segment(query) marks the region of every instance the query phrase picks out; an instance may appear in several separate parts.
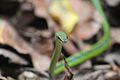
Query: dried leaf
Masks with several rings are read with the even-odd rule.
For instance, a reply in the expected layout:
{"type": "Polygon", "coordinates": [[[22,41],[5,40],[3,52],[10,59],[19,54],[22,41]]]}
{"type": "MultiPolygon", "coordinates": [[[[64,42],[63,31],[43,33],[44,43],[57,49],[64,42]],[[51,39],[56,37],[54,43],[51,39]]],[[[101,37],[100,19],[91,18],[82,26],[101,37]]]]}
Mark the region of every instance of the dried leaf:
{"type": "Polygon", "coordinates": [[[96,20],[82,23],[79,23],[77,27],[75,29],[73,33],[73,35],[77,38],[79,39],[77,40],[84,40],[89,39],[95,35],[97,32],[98,34],[99,29],[100,31],[101,25],[101,21],[100,23],[99,18],[97,21],[97,12],[95,15],[96,17],[95,18],[96,20]]]}
{"type": "Polygon", "coordinates": [[[32,46],[28,43],[21,37],[20,37],[16,31],[13,27],[14,26],[11,26],[8,22],[4,20],[0,20],[0,42],[1,44],[5,44],[10,46],[14,48],[20,53],[25,54],[29,54],[31,56],[34,67],[38,69],[39,70],[44,70],[48,69],[50,62],[50,61],[49,57],[45,56],[44,56],[39,53],[42,53],[35,50],[34,51],[34,47],[33,49],[32,46]]]}
{"type": "Polygon", "coordinates": [[[0,75],[0,80],[6,80],[8,79],[0,75]]]}
{"type": "Polygon", "coordinates": [[[3,55],[4,57],[9,58],[9,62],[10,62],[23,65],[27,65],[28,63],[24,58],[20,57],[14,53],[5,49],[0,49],[0,55],[3,55]]]}
{"type": "Polygon", "coordinates": [[[27,38],[31,39],[30,40],[29,44],[31,44],[34,49],[42,54],[46,55],[50,57],[52,52],[53,52],[54,48],[53,39],[53,32],[52,31],[48,29],[44,30],[40,30],[36,29],[33,27],[29,27],[24,31],[22,32],[24,37],[27,38]]]}
{"type": "Polygon", "coordinates": [[[16,31],[8,22],[4,20],[0,20],[0,42],[1,44],[5,44],[10,46],[14,48],[20,53],[30,53],[28,52],[29,50],[29,45],[27,45],[25,41],[20,37],[16,31]]]}
{"type": "Polygon", "coordinates": [[[36,54],[31,54],[31,56],[33,63],[34,67],[38,70],[47,70],[49,68],[50,62],[50,58],[47,56],[38,54],[34,53],[36,54]]]}
{"type": "Polygon", "coordinates": [[[69,0],[69,1],[71,4],[75,12],[79,15],[80,19],[80,23],[82,23],[89,20],[93,15],[94,11],[94,9],[91,4],[87,1],[79,0],[69,0]]]}
{"type": "Polygon", "coordinates": [[[35,15],[41,17],[45,18],[49,16],[47,15],[49,15],[47,11],[47,7],[45,1],[43,0],[28,0],[28,2],[31,2],[35,9],[35,15]]]}
{"type": "Polygon", "coordinates": [[[114,42],[119,43],[120,43],[120,36],[118,36],[120,33],[120,28],[111,28],[111,35],[114,42]]]}
{"type": "Polygon", "coordinates": [[[70,2],[73,7],[73,8],[78,15],[79,15],[80,21],[77,26],[74,30],[74,36],[80,40],[82,40],[89,39],[99,31],[101,27],[101,18],[98,13],[99,12],[96,12],[92,5],[87,1],[77,0],[70,0],[70,2]]]}

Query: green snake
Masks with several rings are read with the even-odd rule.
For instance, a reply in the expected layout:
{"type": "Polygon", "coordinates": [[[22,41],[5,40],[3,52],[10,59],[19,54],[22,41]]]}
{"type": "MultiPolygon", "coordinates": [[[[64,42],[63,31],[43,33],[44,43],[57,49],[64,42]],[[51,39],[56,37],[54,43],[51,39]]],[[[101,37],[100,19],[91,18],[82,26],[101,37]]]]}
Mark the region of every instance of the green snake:
{"type": "MultiPolygon", "coordinates": [[[[102,17],[103,24],[102,25],[103,35],[99,41],[93,45],[91,49],[84,51],[80,51],[73,55],[67,58],[66,59],[70,67],[73,67],[81,63],[85,62],[85,61],[90,59],[99,55],[109,47],[111,42],[110,38],[110,34],[109,25],[107,21],[104,13],[101,6],[100,1],[101,0],[91,0],[91,1],[102,17]]],[[[68,40],[65,38],[65,34],[60,32],[61,33],[57,33],[56,38],[56,42],[55,40],[56,44],[54,53],[57,52],[59,53],[59,55],[57,55],[56,60],[58,56],[60,56],[60,52],[62,48],[62,42],[66,42],[68,40]]],[[[55,63],[56,65],[57,66],[55,67],[48,69],[54,73],[54,74],[58,74],[63,71],[64,71],[64,62],[63,60],[57,63],[57,65],[56,62],[54,62],[50,64],[53,65],[51,64],[55,63]]],[[[55,58],[55,54],[53,57],[55,58]]]]}
{"type": "Polygon", "coordinates": [[[63,32],[57,32],[55,35],[55,49],[52,56],[52,59],[49,70],[51,74],[52,73],[53,73],[55,66],[59,58],[61,51],[62,47],[62,43],[66,43],[68,39],[66,34],[63,32]]]}

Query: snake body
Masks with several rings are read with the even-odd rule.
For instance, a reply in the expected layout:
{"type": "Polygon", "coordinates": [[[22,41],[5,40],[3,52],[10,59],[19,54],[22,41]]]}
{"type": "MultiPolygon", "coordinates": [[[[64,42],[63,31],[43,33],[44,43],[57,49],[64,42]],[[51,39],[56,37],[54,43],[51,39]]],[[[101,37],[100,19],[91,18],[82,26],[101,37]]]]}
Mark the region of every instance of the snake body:
{"type": "MultiPolygon", "coordinates": [[[[81,63],[85,62],[85,61],[97,56],[103,53],[103,51],[105,51],[110,45],[111,40],[110,39],[110,34],[109,25],[107,21],[101,6],[100,1],[101,0],[91,0],[91,1],[102,17],[103,24],[102,25],[103,35],[99,41],[93,45],[91,49],[84,51],[80,52],[82,51],[76,53],[76,54],[73,55],[67,58],[66,59],[70,67],[73,67],[81,63]]],[[[63,71],[64,71],[64,61],[63,60],[59,62],[58,62],[54,70],[54,74],[58,74],[63,71]]]]}
{"type": "Polygon", "coordinates": [[[66,43],[68,39],[66,34],[63,32],[57,32],[55,35],[55,49],[53,53],[51,63],[49,69],[49,70],[51,74],[54,72],[54,69],[59,58],[61,51],[62,47],[62,43],[66,43]]]}

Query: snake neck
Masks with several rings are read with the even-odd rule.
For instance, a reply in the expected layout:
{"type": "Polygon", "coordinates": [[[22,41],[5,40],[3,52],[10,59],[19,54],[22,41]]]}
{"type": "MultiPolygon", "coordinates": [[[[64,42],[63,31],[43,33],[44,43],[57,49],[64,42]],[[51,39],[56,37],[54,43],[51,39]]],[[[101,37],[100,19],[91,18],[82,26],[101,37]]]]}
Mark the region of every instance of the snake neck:
{"type": "Polygon", "coordinates": [[[60,56],[60,55],[62,48],[62,43],[57,37],[55,40],[55,49],[52,55],[52,59],[49,70],[51,74],[52,73],[53,73],[54,70],[57,62],[60,56]]]}

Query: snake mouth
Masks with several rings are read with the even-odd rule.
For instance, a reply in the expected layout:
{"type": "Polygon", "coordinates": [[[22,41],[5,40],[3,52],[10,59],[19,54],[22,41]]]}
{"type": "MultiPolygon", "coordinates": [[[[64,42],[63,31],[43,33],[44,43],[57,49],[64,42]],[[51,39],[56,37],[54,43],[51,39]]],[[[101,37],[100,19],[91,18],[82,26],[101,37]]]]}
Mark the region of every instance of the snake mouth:
{"type": "Polygon", "coordinates": [[[58,38],[62,43],[66,43],[68,40],[68,36],[63,32],[60,32],[56,33],[57,40],[58,38]]]}
{"type": "Polygon", "coordinates": [[[69,38],[63,39],[61,39],[61,38],[57,36],[58,39],[63,43],[67,43],[68,39],[69,38]]]}
{"type": "Polygon", "coordinates": [[[66,40],[64,40],[63,43],[67,43],[68,39],[66,40]]]}

